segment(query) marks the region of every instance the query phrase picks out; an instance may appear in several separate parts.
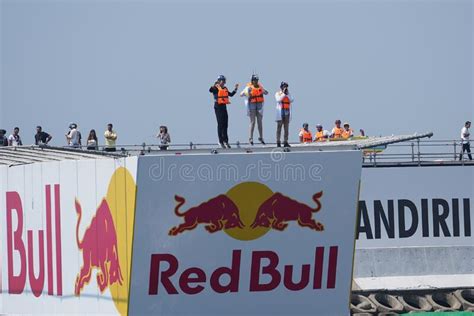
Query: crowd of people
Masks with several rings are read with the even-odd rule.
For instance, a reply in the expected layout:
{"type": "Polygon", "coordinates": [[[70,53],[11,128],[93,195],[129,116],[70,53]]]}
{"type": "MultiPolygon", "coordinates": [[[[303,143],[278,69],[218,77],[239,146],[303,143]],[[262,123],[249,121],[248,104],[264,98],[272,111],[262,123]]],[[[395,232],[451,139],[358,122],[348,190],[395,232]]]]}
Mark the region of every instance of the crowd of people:
{"type": "MultiPolygon", "coordinates": [[[[73,148],[85,148],[88,150],[99,150],[99,141],[95,129],[91,129],[85,142],[83,145],[82,135],[76,123],[70,123],[69,128],[65,135],[67,146],[73,148]]],[[[11,135],[6,136],[7,132],[3,129],[0,129],[0,146],[22,146],[23,142],[21,137],[19,128],[15,127],[11,135]]],[[[104,144],[103,149],[108,152],[116,152],[116,141],[118,137],[117,134],[113,128],[113,123],[108,123],[104,135],[104,144]]],[[[41,146],[48,145],[53,137],[52,135],[44,131],[41,126],[36,126],[36,133],[34,136],[34,144],[41,146]]],[[[159,142],[160,149],[164,150],[168,149],[171,139],[166,126],[160,126],[159,132],[156,136],[159,142]]]]}
{"type": "MultiPolygon", "coordinates": [[[[239,95],[243,97],[249,119],[249,144],[254,146],[254,132],[256,124],[258,131],[258,141],[265,146],[263,135],[263,111],[265,98],[269,93],[260,82],[258,75],[254,74],[239,95]]],[[[238,92],[239,84],[235,84],[234,89],[230,92],[226,86],[226,79],[225,75],[219,75],[217,79],[209,89],[214,98],[214,107],[217,123],[217,130],[219,145],[223,148],[230,148],[228,132],[228,119],[227,105],[231,103],[230,99],[238,92]]],[[[292,106],[294,99],[289,90],[289,83],[281,82],[279,90],[275,93],[276,146],[282,147],[281,136],[283,128],[283,147],[291,147],[289,143],[289,128],[292,106]]],[[[304,123],[298,135],[300,143],[323,142],[321,141],[350,139],[355,136],[353,130],[347,122],[343,124],[337,119],[331,131],[325,130],[321,124],[317,124],[314,134],[310,131],[309,123],[304,123]]],[[[68,131],[65,135],[68,147],[77,148],[86,148],[90,150],[99,150],[99,145],[95,129],[91,129],[83,147],[81,134],[76,123],[70,123],[68,131]]],[[[19,128],[15,127],[12,134],[6,137],[6,131],[0,128],[0,146],[19,146],[23,145],[19,132],[19,128]]],[[[109,123],[104,133],[104,150],[110,152],[116,151],[117,134],[113,129],[113,125],[109,123]]],[[[461,161],[466,151],[471,161],[472,159],[469,139],[471,122],[467,121],[461,131],[462,150],[459,157],[461,161]]],[[[160,150],[167,150],[172,140],[166,126],[160,126],[157,137],[160,150]]],[[[53,137],[43,130],[41,126],[37,126],[34,138],[36,145],[47,145],[53,137]]],[[[365,136],[364,130],[360,128],[360,138],[365,136]]]]}
{"type": "MultiPolygon", "coordinates": [[[[239,95],[244,98],[244,102],[247,110],[247,114],[250,120],[249,129],[249,144],[254,145],[254,135],[255,125],[257,125],[258,131],[258,141],[262,144],[266,145],[263,136],[263,112],[265,97],[269,93],[259,81],[259,76],[254,74],[239,95]]],[[[208,91],[214,95],[214,108],[217,121],[217,126],[219,145],[223,148],[232,148],[229,144],[227,131],[228,127],[228,120],[227,105],[231,103],[229,99],[236,94],[240,84],[236,84],[233,90],[230,92],[226,86],[226,76],[220,75],[208,91]]],[[[276,108],[276,143],[278,148],[282,146],[281,136],[283,128],[283,147],[291,147],[289,143],[289,127],[291,116],[292,105],[294,100],[289,90],[289,84],[286,82],[281,82],[279,90],[275,94],[276,108]]],[[[323,129],[322,125],[317,125],[314,139],[307,123],[304,124],[299,134],[299,139],[301,143],[307,143],[315,141],[324,141],[330,139],[349,139],[355,135],[347,122],[341,128],[341,121],[337,120],[331,133],[323,129]]],[[[360,129],[361,135],[365,135],[364,130],[360,129]]]]}

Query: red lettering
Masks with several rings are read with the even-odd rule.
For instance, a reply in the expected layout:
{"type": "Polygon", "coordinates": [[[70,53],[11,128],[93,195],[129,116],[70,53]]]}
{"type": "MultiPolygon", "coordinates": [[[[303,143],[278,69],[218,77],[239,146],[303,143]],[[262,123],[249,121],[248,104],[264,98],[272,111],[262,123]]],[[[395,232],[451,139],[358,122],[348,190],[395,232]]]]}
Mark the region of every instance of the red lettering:
{"type": "Polygon", "coordinates": [[[328,272],[327,287],[328,289],[335,288],[336,280],[337,265],[338,247],[336,246],[331,246],[330,248],[329,257],[328,272]]]}
{"type": "Polygon", "coordinates": [[[30,286],[33,293],[36,297],[40,296],[43,290],[44,282],[44,244],[43,231],[41,230],[38,231],[39,255],[39,271],[37,279],[35,276],[34,269],[34,263],[33,256],[34,258],[33,243],[33,231],[29,229],[27,233],[28,241],[28,274],[30,286]]]}
{"type": "Polygon", "coordinates": [[[232,261],[231,268],[223,267],[217,269],[212,273],[210,281],[211,288],[218,293],[233,292],[238,292],[240,275],[241,250],[234,250],[232,256],[232,261]],[[229,275],[230,279],[229,283],[226,285],[221,285],[219,281],[221,276],[225,274],[229,275]]]}
{"type": "Polygon", "coordinates": [[[302,275],[300,281],[297,283],[293,283],[292,276],[293,278],[293,266],[289,265],[286,265],[284,269],[284,286],[288,289],[292,291],[298,291],[303,289],[308,285],[309,281],[310,270],[310,266],[309,264],[306,264],[302,265],[302,275]]]}
{"type": "Polygon", "coordinates": [[[182,291],[187,294],[194,295],[192,294],[197,294],[204,290],[204,288],[202,285],[198,285],[194,287],[191,287],[190,284],[195,283],[202,283],[206,281],[206,277],[205,273],[202,269],[196,268],[190,268],[186,270],[185,270],[180,277],[179,281],[179,285],[182,291]],[[197,275],[195,277],[191,277],[192,273],[193,274],[197,275]]]}
{"type": "Polygon", "coordinates": [[[317,247],[315,253],[315,261],[313,285],[313,289],[321,289],[322,285],[323,264],[324,256],[324,247],[317,247]]]}
{"type": "Polygon", "coordinates": [[[59,183],[54,185],[55,193],[55,221],[56,253],[56,257],[57,289],[57,293],[60,297],[62,294],[62,257],[61,234],[61,221],[60,212],[61,214],[60,207],[60,187],[59,183]]]}
{"type": "Polygon", "coordinates": [[[46,203],[46,228],[47,250],[47,261],[48,295],[54,295],[53,284],[53,265],[52,244],[51,209],[51,190],[50,185],[45,185],[46,203]]]}
{"type": "Polygon", "coordinates": [[[175,274],[178,268],[178,263],[177,258],[170,254],[152,254],[151,259],[150,267],[149,288],[149,295],[158,295],[158,286],[160,282],[160,264],[162,261],[167,262],[169,266],[168,270],[161,272],[161,282],[168,294],[178,294],[177,290],[169,279],[173,275],[175,274]]]}
{"type": "Polygon", "coordinates": [[[266,291],[270,291],[274,289],[279,285],[281,280],[281,275],[276,268],[279,262],[278,256],[275,252],[271,251],[256,251],[252,253],[251,269],[250,284],[250,292],[266,291]],[[261,261],[264,257],[269,260],[269,264],[262,269],[262,274],[266,274],[271,277],[271,281],[265,284],[260,283],[260,271],[261,261]]]}
{"type": "Polygon", "coordinates": [[[26,253],[24,244],[22,239],[23,223],[23,210],[20,195],[16,192],[6,192],[6,199],[7,235],[8,268],[8,286],[10,294],[21,294],[24,289],[26,281],[26,253]],[[20,263],[15,266],[20,267],[20,271],[18,275],[14,276],[13,251],[17,250],[19,255],[20,263]],[[17,228],[13,233],[12,228],[12,215],[14,209],[17,215],[17,228]]]}

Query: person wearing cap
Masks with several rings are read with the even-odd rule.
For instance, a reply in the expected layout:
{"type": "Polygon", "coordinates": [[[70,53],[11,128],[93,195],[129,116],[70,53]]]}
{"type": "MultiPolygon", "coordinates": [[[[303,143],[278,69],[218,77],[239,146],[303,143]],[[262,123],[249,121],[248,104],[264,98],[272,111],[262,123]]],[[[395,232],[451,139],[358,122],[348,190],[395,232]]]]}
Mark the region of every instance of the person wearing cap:
{"type": "Polygon", "coordinates": [[[323,126],[321,124],[317,124],[316,127],[316,131],[314,141],[317,142],[325,141],[329,138],[330,134],[327,130],[323,130],[323,126]]]}
{"type": "Polygon", "coordinates": [[[313,139],[312,136],[311,132],[310,132],[308,123],[304,123],[302,128],[300,131],[299,135],[300,143],[311,143],[313,139]]]}
{"type": "Polygon", "coordinates": [[[233,91],[229,92],[227,87],[225,86],[226,82],[226,77],[220,74],[217,79],[213,86],[210,87],[209,92],[213,94],[214,98],[214,109],[217,121],[217,128],[219,144],[222,148],[232,148],[229,144],[228,135],[228,119],[227,104],[231,104],[230,103],[229,97],[233,97],[238,90],[239,84],[237,83],[233,91]]]}
{"type": "Polygon", "coordinates": [[[15,127],[12,134],[8,137],[8,145],[11,146],[23,146],[21,138],[19,134],[19,128],[17,127],[15,127]]]}
{"type": "Polygon", "coordinates": [[[330,137],[331,138],[338,139],[342,138],[342,134],[344,130],[341,126],[341,122],[338,118],[335,122],[335,126],[332,130],[330,137]]]}
{"type": "Polygon", "coordinates": [[[345,122],[343,125],[344,128],[343,129],[342,135],[341,135],[343,139],[348,139],[353,136],[353,131],[350,127],[349,123],[345,122]]]}
{"type": "Polygon", "coordinates": [[[69,131],[65,134],[68,146],[75,148],[80,148],[81,144],[80,143],[80,134],[77,128],[77,124],[75,123],[71,123],[69,126],[69,131]]]}
{"type": "Polygon", "coordinates": [[[8,138],[5,136],[7,132],[5,129],[0,129],[0,147],[4,146],[8,146],[8,138]]]}
{"type": "Polygon", "coordinates": [[[117,134],[113,129],[113,125],[114,124],[110,123],[107,125],[107,129],[104,133],[105,141],[105,151],[110,152],[115,152],[116,150],[116,146],[117,134]]]}
{"type": "Polygon", "coordinates": [[[462,149],[459,158],[460,161],[461,159],[462,161],[465,150],[468,154],[469,161],[473,159],[472,158],[470,147],[470,142],[469,135],[470,137],[469,128],[471,127],[471,123],[470,121],[466,121],[464,126],[461,131],[461,137],[462,149]]]}
{"type": "Polygon", "coordinates": [[[259,83],[259,79],[258,75],[254,74],[251,78],[251,82],[247,84],[243,91],[240,94],[241,97],[246,97],[245,102],[247,109],[247,114],[250,118],[249,135],[249,142],[252,146],[254,144],[253,139],[253,135],[255,127],[255,122],[257,121],[259,136],[258,140],[264,145],[265,145],[263,138],[263,115],[264,95],[268,95],[268,91],[264,89],[263,85],[259,83]]]}
{"type": "Polygon", "coordinates": [[[42,127],[37,125],[36,130],[37,131],[34,137],[35,139],[35,145],[47,145],[48,143],[52,138],[52,136],[46,132],[42,131],[42,127]]]}
{"type": "Polygon", "coordinates": [[[289,132],[289,127],[291,108],[291,104],[293,103],[293,99],[288,89],[288,83],[282,81],[280,85],[280,90],[275,93],[275,98],[277,102],[276,109],[276,118],[277,126],[276,137],[277,147],[281,147],[281,130],[283,125],[284,131],[284,147],[291,147],[288,142],[289,132]]]}

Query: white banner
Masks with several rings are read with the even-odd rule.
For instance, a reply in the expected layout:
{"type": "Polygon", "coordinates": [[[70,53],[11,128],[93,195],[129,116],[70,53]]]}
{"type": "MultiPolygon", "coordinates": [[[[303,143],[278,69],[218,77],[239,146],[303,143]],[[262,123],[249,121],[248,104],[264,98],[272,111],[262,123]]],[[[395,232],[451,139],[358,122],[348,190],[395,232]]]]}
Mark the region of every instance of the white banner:
{"type": "Polygon", "coordinates": [[[415,247],[436,246],[474,246],[473,231],[474,216],[471,211],[474,206],[474,166],[441,166],[439,167],[405,167],[383,168],[363,168],[359,206],[360,214],[357,248],[415,247]]]}
{"type": "Polygon", "coordinates": [[[343,315],[348,313],[354,243],[357,195],[361,169],[361,152],[348,152],[299,153],[190,155],[185,156],[141,157],[138,164],[138,188],[133,257],[131,292],[129,310],[131,314],[182,315],[223,315],[227,314],[250,315],[305,315],[317,313],[321,315],[343,315]]]}
{"type": "Polygon", "coordinates": [[[0,244],[2,256],[0,270],[0,314],[64,314],[68,313],[127,314],[128,293],[133,222],[137,158],[122,159],[97,159],[40,163],[0,168],[0,244]]]}

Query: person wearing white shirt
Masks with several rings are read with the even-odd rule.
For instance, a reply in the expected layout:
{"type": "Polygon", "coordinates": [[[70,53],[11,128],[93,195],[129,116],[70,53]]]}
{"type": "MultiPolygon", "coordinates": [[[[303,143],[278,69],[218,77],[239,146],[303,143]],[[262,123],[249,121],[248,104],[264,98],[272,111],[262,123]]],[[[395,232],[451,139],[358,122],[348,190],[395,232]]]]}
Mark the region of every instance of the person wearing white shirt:
{"type": "Polygon", "coordinates": [[[69,146],[75,148],[80,148],[80,134],[77,128],[77,124],[73,123],[72,122],[69,126],[69,130],[67,134],[66,132],[66,137],[68,145],[69,146]]]}
{"type": "Polygon", "coordinates": [[[288,83],[284,82],[281,82],[280,91],[275,93],[275,98],[277,102],[276,109],[276,118],[277,126],[276,137],[277,147],[281,147],[281,131],[283,126],[284,132],[284,147],[290,147],[288,142],[289,132],[289,124],[291,116],[291,107],[294,100],[289,92],[288,87],[288,83]]]}
{"type": "Polygon", "coordinates": [[[469,129],[471,126],[471,122],[469,121],[467,121],[461,131],[462,149],[461,154],[460,152],[459,160],[462,160],[465,150],[468,154],[469,161],[470,160],[472,160],[472,156],[471,154],[469,136],[470,136],[469,129]]]}
{"type": "Polygon", "coordinates": [[[11,146],[19,146],[23,145],[22,142],[21,138],[19,134],[19,128],[17,127],[15,127],[12,134],[8,137],[8,145],[11,146]]]}

